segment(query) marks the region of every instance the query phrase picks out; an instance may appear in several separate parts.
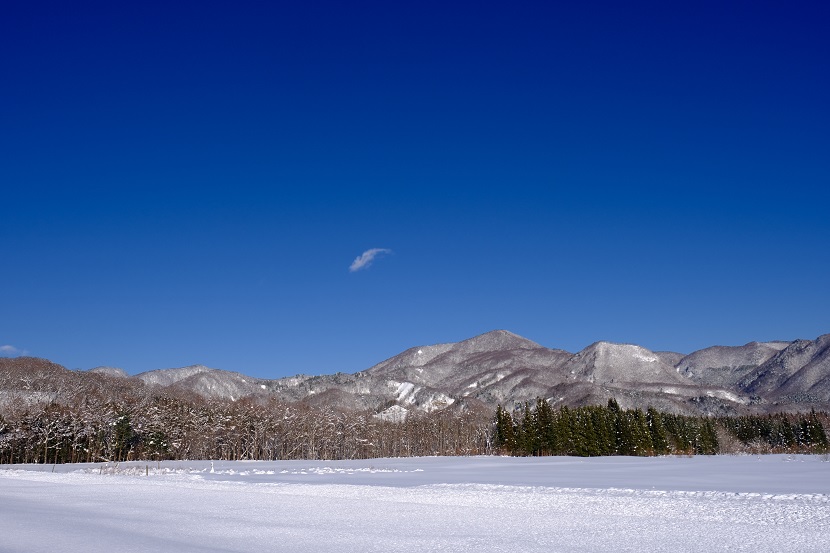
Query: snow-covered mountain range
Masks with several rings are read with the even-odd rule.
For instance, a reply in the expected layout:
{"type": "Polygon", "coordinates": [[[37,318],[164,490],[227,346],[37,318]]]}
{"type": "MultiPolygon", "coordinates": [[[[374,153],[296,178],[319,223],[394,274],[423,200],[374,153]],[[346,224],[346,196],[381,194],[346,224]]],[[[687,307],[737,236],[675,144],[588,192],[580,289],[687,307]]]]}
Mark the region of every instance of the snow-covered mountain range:
{"type": "MultiPolygon", "coordinates": [[[[312,376],[301,375],[273,380],[257,379],[233,372],[196,366],[150,371],[131,377],[122,370],[103,366],[89,371],[68,371],[57,365],[30,358],[0,358],[0,398],[21,397],[26,395],[11,373],[27,374],[23,367],[48,365],[55,376],[66,370],[76,379],[84,377],[119,381],[120,386],[141,386],[214,399],[238,400],[245,397],[274,396],[282,400],[348,409],[370,409],[383,418],[399,419],[414,411],[429,412],[449,408],[511,406],[540,397],[548,399],[554,406],[603,404],[612,396],[625,408],[652,406],[665,411],[712,414],[732,414],[783,411],[830,410],[830,333],[813,340],[754,342],[741,346],[714,346],[685,355],[673,352],[655,352],[637,345],[597,342],[574,354],[558,349],[551,349],[504,330],[496,330],[461,342],[414,347],[359,373],[312,376]]],[[[46,390],[38,389],[41,399],[46,390]]]]}

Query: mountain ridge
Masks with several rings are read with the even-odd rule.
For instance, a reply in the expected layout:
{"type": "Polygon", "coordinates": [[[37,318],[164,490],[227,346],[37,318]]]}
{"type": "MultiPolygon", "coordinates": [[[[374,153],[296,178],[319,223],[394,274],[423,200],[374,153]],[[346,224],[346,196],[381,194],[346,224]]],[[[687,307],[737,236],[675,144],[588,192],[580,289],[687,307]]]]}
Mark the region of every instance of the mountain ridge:
{"type": "MultiPolygon", "coordinates": [[[[742,346],[713,346],[685,355],[674,352],[655,352],[639,345],[598,341],[575,353],[549,348],[505,330],[495,330],[458,342],[413,347],[357,373],[261,379],[201,365],[148,371],[132,376],[114,367],[98,367],[89,371],[67,371],[76,379],[91,378],[120,381],[117,386],[136,386],[163,392],[193,394],[206,398],[235,401],[247,397],[273,397],[285,401],[375,411],[378,416],[399,419],[411,413],[475,406],[517,405],[542,397],[558,405],[580,405],[602,402],[614,396],[623,408],[652,407],[681,413],[716,414],[765,413],[786,410],[830,409],[830,333],[811,340],[750,342],[742,346]]],[[[61,366],[48,362],[24,361],[31,358],[0,358],[0,389],[7,398],[26,397],[26,387],[16,386],[10,367],[17,365],[17,376],[24,375],[23,366],[41,367],[33,372],[52,375],[45,380],[59,378],[61,366]]]]}

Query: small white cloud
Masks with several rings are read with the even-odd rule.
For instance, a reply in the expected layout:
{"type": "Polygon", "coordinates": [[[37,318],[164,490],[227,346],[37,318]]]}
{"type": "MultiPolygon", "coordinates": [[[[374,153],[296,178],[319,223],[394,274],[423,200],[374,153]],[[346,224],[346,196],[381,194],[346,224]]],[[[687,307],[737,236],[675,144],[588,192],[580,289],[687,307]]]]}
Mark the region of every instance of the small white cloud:
{"type": "Polygon", "coordinates": [[[9,345],[2,345],[0,348],[0,355],[5,356],[25,355],[26,352],[19,349],[13,346],[9,345]]]}
{"type": "Polygon", "coordinates": [[[364,252],[354,260],[349,269],[350,272],[355,272],[362,269],[368,268],[376,257],[379,255],[392,253],[392,250],[384,248],[373,248],[364,252]]]}

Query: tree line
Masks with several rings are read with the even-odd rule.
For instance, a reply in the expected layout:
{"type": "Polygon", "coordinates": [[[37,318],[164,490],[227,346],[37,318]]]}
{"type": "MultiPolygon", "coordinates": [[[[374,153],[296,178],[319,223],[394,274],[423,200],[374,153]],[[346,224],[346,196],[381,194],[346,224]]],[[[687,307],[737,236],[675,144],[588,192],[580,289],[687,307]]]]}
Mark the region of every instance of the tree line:
{"type": "Polygon", "coordinates": [[[370,412],[355,413],[274,400],[206,401],[164,396],[157,396],[117,402],[88,399],[77,404],[51,404],[6,411],[0,415],[0,464],[90,462],[100,461],[209,459],[225,460],[338,459],[441,455],[475,455],[492,453],[492,423],[489,417],[470,411],[410,415],[400,422],[384,421],[370,412]]]}
{"type": "Polygon", "coordinates": [[[525,403],[523,408],[510,412],[499,406],[496,411],[493,446],[500,453],[514,455],[570,455],[579,456],[697,454],[733,453],[738,451],[812,453],[827,452],[828,439],[819,415],[812,411],[808,414],[784,414],[713,418],[660,412],[652,408],[623,410],[612,397],[605,406],[562,407],[555,411],[544,399],[537,399],[535,404],[525,403]]]}

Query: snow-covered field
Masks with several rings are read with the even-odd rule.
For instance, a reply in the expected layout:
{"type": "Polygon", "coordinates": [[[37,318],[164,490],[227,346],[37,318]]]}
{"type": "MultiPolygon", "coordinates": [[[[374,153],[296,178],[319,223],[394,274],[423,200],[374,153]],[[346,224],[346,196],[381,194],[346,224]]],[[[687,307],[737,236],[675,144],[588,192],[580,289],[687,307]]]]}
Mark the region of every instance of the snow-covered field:
{"type": "Polygon", "coordinates": [[[503,458],[497,457],[382,459],[355,461],[212,462],[123,463],[119,465],[0,465],[0,551],[7,552],[271,552],[508,551],[512,552],[657,551],[830,551],[830,462],[819,456],[764,456],[669,458],[503,458]]]}

